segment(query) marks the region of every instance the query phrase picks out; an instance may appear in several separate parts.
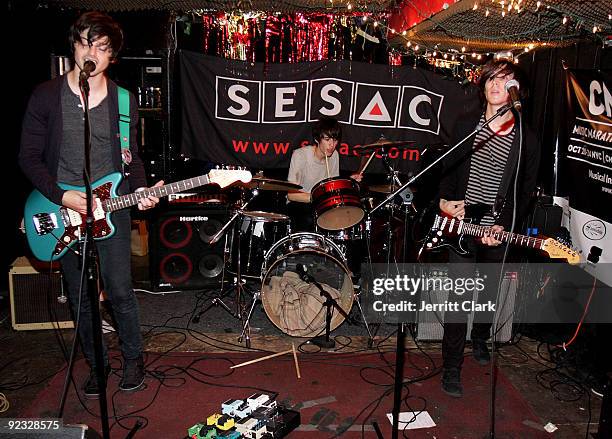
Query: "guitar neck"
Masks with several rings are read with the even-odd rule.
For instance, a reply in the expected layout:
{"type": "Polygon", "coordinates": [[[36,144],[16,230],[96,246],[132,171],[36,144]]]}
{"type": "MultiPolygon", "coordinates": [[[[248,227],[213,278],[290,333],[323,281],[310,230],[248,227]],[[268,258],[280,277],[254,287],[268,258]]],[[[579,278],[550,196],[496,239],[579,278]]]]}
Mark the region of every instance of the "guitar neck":
{"type": "Polygon", "coordinates": [[[463,222],[462,223],[462,227],[460,233],[472,236],[483,237],[490,236],[502,242],[509,242],[517,246],[534,248],[538,249],[542,249],[543,239],[504,231],[498,232],[493,232],[490,227],[463,222]]]}
{"type": "Polygon", "coordinates": [[[129,194],[107,199],[103,204],[104,210],[108,212],[119,210],[137,205],[140,200],[149,196],[153,196],[159,198],[165,197],[172,194],[196,188],[210,183],[209,175],[203,175],[171,183],[163,186],[147,188],[141,191],[135,192],[129,194]]]}

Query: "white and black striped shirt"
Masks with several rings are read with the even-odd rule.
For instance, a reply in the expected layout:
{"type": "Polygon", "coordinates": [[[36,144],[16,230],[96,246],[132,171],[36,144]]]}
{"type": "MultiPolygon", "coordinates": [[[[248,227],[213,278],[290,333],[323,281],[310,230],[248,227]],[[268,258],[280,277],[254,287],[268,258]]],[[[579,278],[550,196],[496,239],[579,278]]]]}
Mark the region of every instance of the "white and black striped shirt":
{"type": "MultiPolygon", "coordinates": [[[[466,205],[481,203],[491,206],[495,205],[496,198],[515,134],[515,127],[506,135],[497,135],[487,126],[477,133],[474,141],[468,183],[465,198],[466,205]]],[[[491,214],[486,214],[480,222],[481,225],[490,226],[494,224],[494,220],[491,214]]],[[[486,121],[483,113],[479,123],[482,124],[486,121]]]]}

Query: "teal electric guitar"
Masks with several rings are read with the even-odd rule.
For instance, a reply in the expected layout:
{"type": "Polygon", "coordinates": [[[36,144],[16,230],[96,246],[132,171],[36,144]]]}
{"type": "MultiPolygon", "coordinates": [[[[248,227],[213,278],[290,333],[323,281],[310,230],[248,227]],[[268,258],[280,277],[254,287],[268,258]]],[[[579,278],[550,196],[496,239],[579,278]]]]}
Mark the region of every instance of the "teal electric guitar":
{"type": "MultiPolygon", "coordinates": [[[[222,189],[238,181],[246,183],[253,177],[249,171],[240,169],[214,169],[205,175],[183,180],[162,186],[149,188],[125,195],[117,196],[117,190],[123,177],[119,172],[110,174],[94,182],[92,186],[95,197],[93,233],[95,240],[109,239],[116,231],[111,219],[112,212],[137,205],[140,199],[145,198],[151,195],[159,198],[209,184],[218,184],[222,189]]],[[[84,237],[86,216],[52,202],[36,190],[31,193],[26,202],[24,218],[24,227],[29,245],[35,257],[43,261],[52,261],[61,258],[73,245],[84,237]]],[[[85,191],[84,187],[59,183],[60,187],[65,190],[85,191]]]]}

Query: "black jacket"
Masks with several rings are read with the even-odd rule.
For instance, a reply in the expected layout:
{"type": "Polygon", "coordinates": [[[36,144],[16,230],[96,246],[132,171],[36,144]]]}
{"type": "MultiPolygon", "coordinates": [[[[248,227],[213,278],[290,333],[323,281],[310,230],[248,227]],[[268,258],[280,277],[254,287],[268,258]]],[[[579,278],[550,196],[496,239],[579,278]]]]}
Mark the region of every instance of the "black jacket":
{"type": "MultiPolygon", "coordinates": [[[[520,225],[528,212],[531,199],[536,186],[540,157],[540,145],[534,132],[523,124],[522,135],[523,141],[519,171],[517,198],[518,202],[516,225],[520,225]]],[[[475,133],[444,160],[442,179],[440,183],[440,198],[448,200],[464,200],[468,182],[475,133]]],[[[510,152],[498,194],[505,199],[502,211],[496,223],[508,229],[512,223],[514,180],[519,152],[519,127],[517,118],[516,134],[510,152]]],[[[479,122],[481,113],[477,113],[460,118],[455,127],[451,145],[456,144],[474,130],[479,122]]]]}
{"type": "MultiPolygon", "coordinates": [[[[19,162],[20,166],[25,174],[39,191],[55,204],[61,205],[62,198],[65,191],[57,185],[57,172],[61,145],[63,125],[61,99],[61,86],[66,77],[60,76],[37,86],[30,98],[23,121],[19,162]]],[[[143,164],[138,154],[137,145],[138,107],[135,97],[130,92],[130,150],[132,157],[128,175],[129,189],[124,180],[119,192],[126,193],[147,185],[143,164]]],[[[122,162],[119,132],[119,123],[117,86],[110,78],[107,82],[109,103],[110,128],[116,135],[112,137],[112,144],[113,163],[116,171],[122,171],[122,162]]]]}

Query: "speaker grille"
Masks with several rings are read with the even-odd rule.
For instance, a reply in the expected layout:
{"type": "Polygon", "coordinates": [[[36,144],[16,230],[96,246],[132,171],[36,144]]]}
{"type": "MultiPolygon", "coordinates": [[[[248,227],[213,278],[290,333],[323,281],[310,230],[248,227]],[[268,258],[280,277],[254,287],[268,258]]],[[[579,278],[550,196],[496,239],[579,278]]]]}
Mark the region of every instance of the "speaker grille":
{"type": "Polygon", "coordinates": [[[150,273],[152,288],[159,291],[174,289],[199,289],[219,286],[224,266],[224,239],[219,240],[215,245],[209,245],[210,240],[223,226],[230,216],[226,208],[214,208],[204,209],[200,207],[187,207],[178,209],[172,209],[160,215],[153,224],[152,231],[150,235],[150,273]]]}
{"type": "Polygon", "coordinates": [[[62,293],[62,278],[59,272],[45,273],[39,273],[27,265],[13,268],[10,272],[10,293],[13,328],[17,330],[40,329],[49,329],[55,327],[73,327],[68,303],[62,304],[58,302],[57,297],[62,293]]]}

